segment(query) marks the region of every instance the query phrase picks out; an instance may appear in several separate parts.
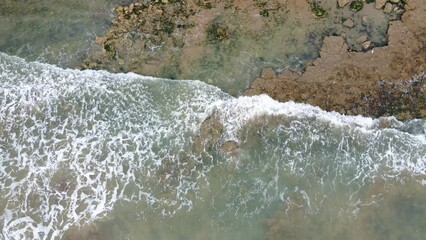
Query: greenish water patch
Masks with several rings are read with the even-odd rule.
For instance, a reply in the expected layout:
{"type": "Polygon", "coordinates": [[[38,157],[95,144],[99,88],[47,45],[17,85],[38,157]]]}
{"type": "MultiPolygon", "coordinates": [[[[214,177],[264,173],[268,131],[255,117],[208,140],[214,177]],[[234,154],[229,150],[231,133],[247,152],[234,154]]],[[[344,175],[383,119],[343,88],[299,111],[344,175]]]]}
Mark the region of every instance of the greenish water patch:
{"type": "Polygon", "coordinates": [[[84,1],[80,0],[60,1],[49,0],[45,1],[3,0],[0,6],[0,51],[15,55],[20,56],[29,60],[35,60],[55,64],[66,67],[72,67],[76,68],[80,65],[82,58],[86,56],[89,49],[93,49],[98,47],[94,42],[95,36],[101,36],[109,25],[112,14],[112,8],[119,4],[123,4],[130,1],[120,0],[94,0],[84,1]]]}

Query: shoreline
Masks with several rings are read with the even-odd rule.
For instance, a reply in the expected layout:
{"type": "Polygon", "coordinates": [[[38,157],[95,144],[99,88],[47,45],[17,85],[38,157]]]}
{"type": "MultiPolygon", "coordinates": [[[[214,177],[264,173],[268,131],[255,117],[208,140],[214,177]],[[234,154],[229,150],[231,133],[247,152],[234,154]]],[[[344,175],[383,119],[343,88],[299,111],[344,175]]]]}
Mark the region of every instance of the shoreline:
{"type": "MultiPolygon", "coordinates": [[[[217,83],[206,75],[191,75],[194,68],[205,71],[201,65],[193,67],[195,62],[202,61],[212,48],[223,52],[217,53],[222,65],[229,63],[222,59],[224,53],[235,47],[240,42],[238,34],[251,37],[261,35],[278,28],[283,24],[290,24],[295,18],[307,25],[317,23],[321,17],[312,16],[312,6],[306,1],[274,1],[265,5],[253,5],[245,2],[235,1],[225,2],[213,0],[196,2],[164,1],[148,4],[138,3],[116,7],[117,16],[112,20],[112,25],[105,35],[95,40],[103,49],[90,55],[83,63],[82,69],[103,69],[114,72],[126,72],[130,71],[142,74],[175,79],[201,78],[207,83],[217,86],[234,95],[253,95],[266,94],[282,103],[290,100],[320,107],[325,110],[350,115],[360,115],[373,117],[394,116],[400,120],[426,117],[426,27],[418,23],[426,18],[425,9],[420,0],[406,0],[404,6],[405,10],[400,20],[391,20],[387,32],[387,45],[378,47],[371,37],[371,32],[360,37],[353,34],[354,22],[359,25],[368,17],[349,13],[350,17],[340,23],[348,34],[343,33],[338,36],[327,36],[318,44],[319,56],[302,68],[285,68],[277,75],[277,70],[258,63],[257,68],[263,69],[258,77],[253,72],[244,74],[250,79],[242,93],[233,92],[233,85],[243,84],[230,81],[217,83]],[[225,23],[230,19],[243,21],[239,28],[225,23]],[[354,40],[358,42],[358,47],[353,45],[354,40]],[[220,16],[214,11],[222,11],[220,16]],[[365,48],[359,52],[359,46],[365,48]]],[[[380,10],[375,11],[374,4],[364,5],[366,13],[372,15],[380,10]]],[[[237,71],[230,76],[239,76],[237,71]]],[[[210,63],[205,66],[216,67],[210,63]]],[[[337,1],[342,5],[346,1],[337,1]]],[[[343,11],[338,6],[336,11],[343,11]]]]}

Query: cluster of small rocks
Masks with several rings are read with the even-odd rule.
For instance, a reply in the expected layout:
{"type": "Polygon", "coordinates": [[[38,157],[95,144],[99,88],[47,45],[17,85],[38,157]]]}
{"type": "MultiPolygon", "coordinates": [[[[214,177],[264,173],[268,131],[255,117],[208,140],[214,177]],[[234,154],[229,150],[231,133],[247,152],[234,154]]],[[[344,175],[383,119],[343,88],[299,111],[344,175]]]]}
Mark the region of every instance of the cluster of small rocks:
{"type": "MultiPolygon", "coordinates": [[[[408,0],[337,0],[337,7],[342,8],[349,6],[350,11],[357,12],[362,10],[365,4],[374,4],[374,8],[378,10],[383,10],[385,14],[387,14],[390,20],[394,20],[399,19],[404,12],[405,11],[404,7],[408,0]]],[[[368,39],[366,35],[363,35],[356,39],[356,43],[360,44],[362,50],[366,50],[370,49],[374,44],[368,39]]],[[[348,28],[352,28],[356,27],[353,18],[346,18],[341,22],[344,27],[348,28]]],[[[368,21],[367,16],[362,16],[362,24],[367,27],[368,21]]],[[[358,48],[357,51],[361,51],[358,48]]]]}
{"type": "Polygon", "coordinates": [[[375,0],[375,8],[380,9],[384,9],[384,12],[389,13],[390,13],[394,12],[398,14],[402,14],[404,12],[404,8],[403,7],[406,2],[403,0],[375,0]]]}
{"type": "MultiPolygon", "coordinates": [[[[349,0],[337,0],[337,3],[340,8],[342,8],[349,4],[350,5],[350,9],[354,11],[358,11],[362,9],[364,4],[364,1],[360,0],[351,1],[349,0]]],[[[365,1],[368,3],[369,3],[372,1],[370,0],[365,1]]]]}
{"type": "Polygon", "coordinates": [[[357,0],[353,1],[347,0],[337,0],[337,3],[340,8],[344,7],[350,3],[350,9],[354,11],[358,11],[362,9],[364,3],[368,4],[374,2],[375,8],[378,9],[383,9],[385,13],[392,14],[390,13],[402,14],[404,11],[404,5],[406,4],[406,0],[357,0]]]}
{"type": "MultiPolygon", "coordinates": [[[[363,51],[365,51],[371,49],[374,45],[370,39],[369,38],[367,33],[365,33],[354,39],[356,43],[360,45],[361,46],[363,51]]],[[[351,28],[355,27],[354,19],[353,21],[352,18],[346,18],[342,23],[343,26],[347,28],[351,28]]],[[[367,26],[369,21],[367,16],[363,16],[362,19],[362,25],[367,26]]],[[[361,49],[357,49],[349,48],[353,51],[361,51],[361,49]]],[[[346,38],[346,34],[342,32],[341,37],[346,38]]]]}

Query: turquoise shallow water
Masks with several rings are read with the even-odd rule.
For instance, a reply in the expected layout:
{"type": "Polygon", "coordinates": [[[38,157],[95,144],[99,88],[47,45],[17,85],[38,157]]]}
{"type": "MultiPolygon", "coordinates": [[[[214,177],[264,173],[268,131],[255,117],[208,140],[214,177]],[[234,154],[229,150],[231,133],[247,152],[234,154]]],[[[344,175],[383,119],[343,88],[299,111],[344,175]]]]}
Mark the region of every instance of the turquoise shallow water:
{"type": "Polygon", "coordinates": [[[60,239],[68,234],[83,234],[88,227],[93,227],[85,236],[104,234],[111,239],[311,239],[313,235],[318,239],[421,239],[425,236],[426,192],[424,187],[426,172],[426,121],[414,120],[405,123],[389,118],[392,127],[380,128],[380,120],[357,116],[353,117],[327,112],[305,104],[279,103],[266,96],[234,98],[217,88],[198,81],[175,81],[146,77],[134,74],[112,74],[102,71],[82,71],[59,68],[51,65],[31,62],[0,53],[0,239],[60,239]],[[217,144],[200,151],[195,150],[194,145],[202,123],[213,112],[223,126],[217,144]],[[219,148],[222,143],[233,140],[240,146],[233,154],[222,153],[219,148]]]}

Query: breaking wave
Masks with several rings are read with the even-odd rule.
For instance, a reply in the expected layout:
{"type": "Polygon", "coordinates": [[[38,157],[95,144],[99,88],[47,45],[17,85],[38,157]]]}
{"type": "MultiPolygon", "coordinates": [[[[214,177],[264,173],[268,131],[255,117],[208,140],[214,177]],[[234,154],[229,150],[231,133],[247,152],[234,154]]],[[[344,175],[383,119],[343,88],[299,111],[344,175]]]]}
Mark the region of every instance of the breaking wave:
{"type": "Polygon", "coordinates": [[[426,175],[426,121],[418,120],[402,123],[393,118],[375,119],[358,116],[346,116],[307,105],[290,102],[279,103],[266,96],[244,97],[234,98],[217,88],[198,81],[176,81],[147,77],[134,74],[113,74],[103,71],[82,71],[60,68],[46,64],[27,62],[19,58],[0,53],[0,229],[0,238],[13,239],[58,239],[68,228],[108,216],[118,202],[137,202],[164,216],[171,216],[177,211],[191,211],[207,181],[221,181],[223,187],[216,197],[226,202],[226,207],[218,210],[218,216],[238,213],[249,217],[257,214],[275,202],[285,201],[291,192],[299,192],[315,212],[322,204],[311,199],[349,185],[348,200],[361,187],[377,178],[396,178],[402,174],[408,173],[421,179],[426,175]],[[200,153],[193,150],[194,139],[199,133],[202,122],[213,113],[217,114],[223,127],[218,143],[234,140],[240,146],[232,156],[221,153],[217,145],[200,153]],[[209,175],[210,170],[225,164],[233,164],[235,171],[218,180],[209,175]],[[299,179],[295,185],[293,178],[299,179]]]}

